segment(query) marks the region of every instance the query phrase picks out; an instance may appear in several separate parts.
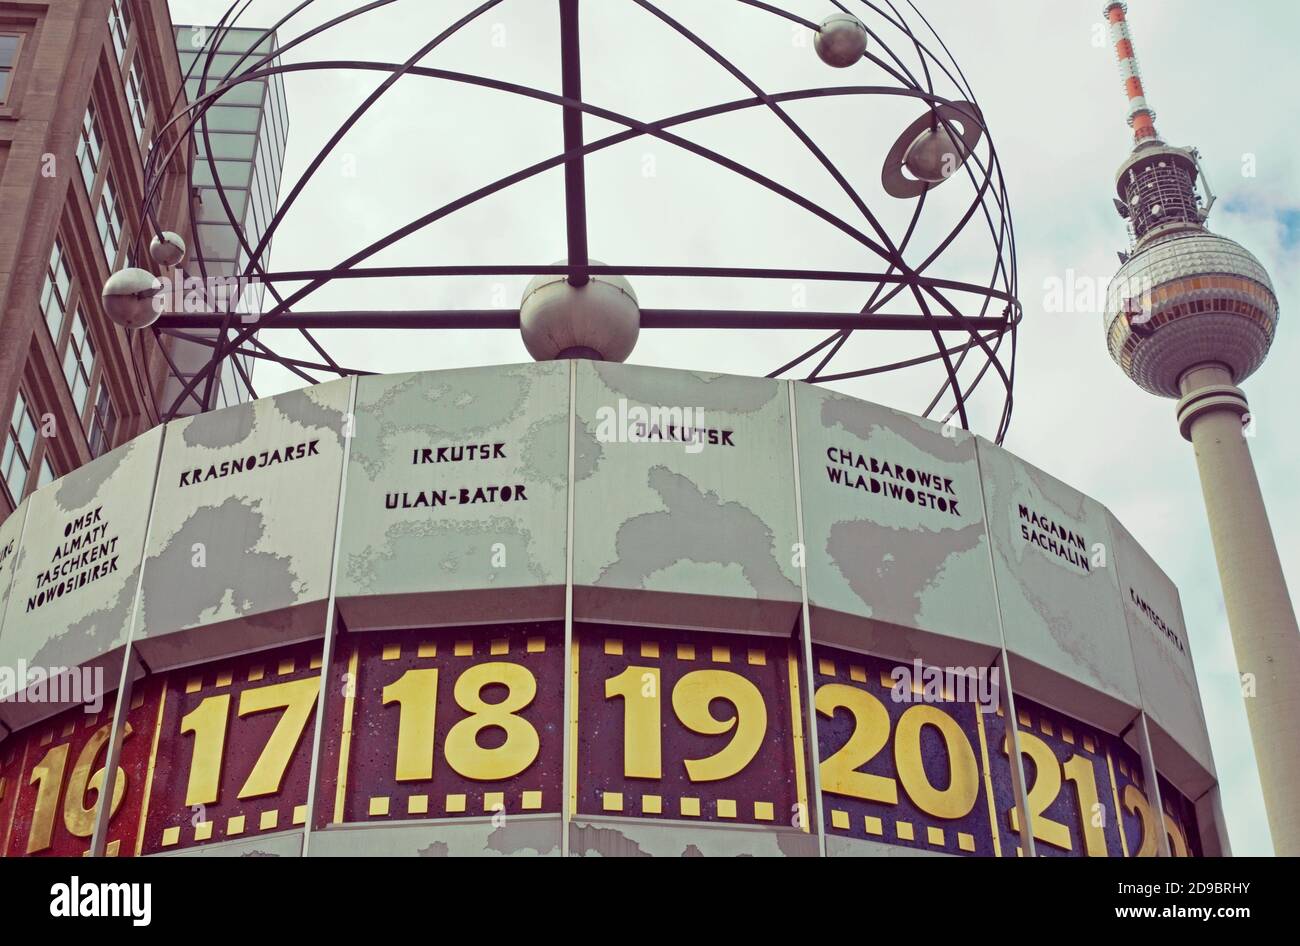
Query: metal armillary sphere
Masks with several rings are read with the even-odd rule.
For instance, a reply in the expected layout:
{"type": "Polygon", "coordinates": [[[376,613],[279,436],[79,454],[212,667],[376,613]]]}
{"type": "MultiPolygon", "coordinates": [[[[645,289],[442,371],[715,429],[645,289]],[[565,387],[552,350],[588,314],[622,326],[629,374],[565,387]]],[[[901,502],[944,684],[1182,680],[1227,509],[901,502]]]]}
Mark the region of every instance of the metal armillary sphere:
{"type": "MultiPolygon", "coordinates": [[[[973,93],[947,48],[913,4],[829,1],[819,22],[761,0],[708,0],[707,12],[747,17],[747,29],[789,35],[799,68],[825,78],[807,86],[767,89],[691,27],[650,0],[615,0],[715,64],[725,92],[716,104],[670,115],[625,115],[584,97],[581,42],[580,0],[557,0],[547,8],[559,37],[558,92],[436,67],[440,46],[502,3],[489,0],[414,47],[405,61],[312,60],[310,40],[330,30],[348,30],[359,18],[415,0],[372,0],[286,39],[309,0],[304,0],[265,30],[281,43],[271,54],[246,52],[225,72],[212,67],[226,31],[258,13],[257,0],[239,0],[214,27],[186,77],[199,85],[193,101],[177,107],[146,162],[145,212],[154,231],[138,236],[132,258],[140,266],[144,241],[153,237],[152,260],[172,267],[186,252],[177,221],[159,220],[153,207],[167,167],[209,135],[206,115],[218,100],[243,83],[284,75],[342,71],[374,76],[380,83],[321,146],[258,238],[249,241],[227,199],[211,148],[204,149],[216,192],[249,262],[242,277],[267,286],[268,308],[254,323],[232,312],[166,313],[148,328],[160,346],[166,334],[212,348],[203,370],[179,376],[178,393],[156,408],[161,419],[212,407],[212,386],[229,358],[242,375],[248,358],[273,361],[312,384],[329,375],[367,374],[364,366],[342,366],[311,333],[327,329],[521,329],[532,356],[625,359],[639,335],[665,329],[816,331],[817,343],[753,372],[817,382],[847,382],[904,369],[930,370],[933,398],[912,410],[969,429],[968,405],[977,389],[992,402],[990,435],[1001,442],[1011,415],[1016,330],[1019,320],[1014,234],[999,161],[973,93]],[[326,259],[316,268],[277,273],[268,269],[267,248],[306,186],[368,111],[398,82],[454,84],[553,106],[564,149],[468,193],[450,193],[442,205],[412,207],[410,222],[342,259],[326,259]],[[854,244],[854,267],[806,268],[762,267],[742,258],[711,266],[664,265],[655,259],[612,259],[596,245],[589,253],[587,164],[608,148],[640,138],[682,150],[748,181],[758,194],[781,199],[854,244]],[[564,175],[564,215],[553,220],[556,251],[534,265],[460,264],[434,259],[420,266],[375,266],[375,255],[469,207],[550,170],[564,175]],[[313,293],[336,280],[410,277],[491,279],[533,277],[519,308],[326,313],[306,307],[313,293]],[[719,308],[678,309],[641,307],[652,287],[683,280],[718,286],[765,280],[852,289],[857,300],[844,311],[719,308]],[[720,115],[770,115],[782,151],[811,158],[845,212],[687,135],[720,115]],[[836,121],[870,134],[850,160],[833,161],[795,115],[810,107],[835,109],[836,121]],[[267,329],[294,329],[308,340],[319,361],[275,353],[263,339],[267,329]],[[583,136],[583,117],[620,129],[600,137],[583,136]],[[873,102],[895,112],[883,122],[869,107],[873,102]]],[[[190,246],[191,264],[203,269],[203,246],[190,246]]],[[[474,161],[471,147],[438,159],[474,161]]],[[[137,356],[150,334],[136,332],[137,356]]],[[[684,18],[707,6],[692,3],[680,15],[684,18]]],[[[144,304],[133,309],[138,329],[144,304]]]]}

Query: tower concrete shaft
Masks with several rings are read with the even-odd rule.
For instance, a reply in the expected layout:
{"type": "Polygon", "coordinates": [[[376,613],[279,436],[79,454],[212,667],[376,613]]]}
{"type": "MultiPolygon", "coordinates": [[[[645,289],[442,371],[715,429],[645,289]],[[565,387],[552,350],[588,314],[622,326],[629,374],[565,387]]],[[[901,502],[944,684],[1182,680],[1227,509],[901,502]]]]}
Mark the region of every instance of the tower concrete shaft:
{"type": "Polygon", "coordinates": [[[1227,368],[1212,364],[1196,367],[1182,375],[1178,416],[1181,432],[1194,446],[1237,664],[1241,674],[1253,676],[1254,694],[1248,688],[1249,678],[1243,679],[1243,690],[1268,820],[1277,855],[1300,856],[1300,633],[1242,423],[1249,407],[1227,368]]]}

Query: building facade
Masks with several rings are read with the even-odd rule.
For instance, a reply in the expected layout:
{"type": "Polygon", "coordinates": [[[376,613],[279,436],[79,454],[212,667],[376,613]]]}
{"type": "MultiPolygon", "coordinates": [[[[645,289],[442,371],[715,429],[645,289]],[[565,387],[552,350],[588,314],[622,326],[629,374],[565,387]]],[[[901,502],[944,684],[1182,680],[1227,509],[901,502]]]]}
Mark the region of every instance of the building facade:
{"type": "MultiPolygon", "coordinates": [[[[145,335],[132,339],[104,316],[99,293],[108,275],[142,254],[152,236],[139,217],[144,201],[144,165],[152,148],[167,153],[178,139],[174,129],[162,130],[182,89],[173,31],[165,4],[126,0],[50,0],[42,4],[0,2],[0,415],[5,421],[0,487],[0,517],[7,516],[27,493],[157,424],[156,402],[167,371],[165,354],[145,335]]],[[[179,153],[167,167],[154,203],[160,219],[179,232],[189,232],[185,154],[179,153]]]]}
{"type": "MultiPolygon", "coordinates": [[[[187,277],[232,278],[246,272],[250,251],[258,247],[276,210],[288,131],[288,118],[282,77],[277,74],[268,80],[246,81],[219,98],[194,129],[194,237],[185,267],[187,277]],[[231,216],[240,223],[238,230],[230,224],[231,216]]],[[[180,25],[175,28],[177,49],[191,103],[220,84],[222,77],[234,69],[247,69],[279,47],[276,37],[256,28],[233,28],[216,35],[210,27],[180,25]]],[[[206,402],[211,407],[225,406],[249,399],[255,358],[235,356],[225,361],[206,402]]],[[[252,282],[227,298],[242,318],[262,312],[264,286],[252,282]]],[[[174,349],[181,377],[204,368],[211,350],[204,345],[181,343],[174,349]]],[[[179,413],[195,413],[200,405],[189,400],[179,413]]],[[[174,399],[180,383],[173,378],[167,393],[174,399]]],[[[201,331],[196,334],[215,337],[216,331],[201,331]]],[[[259,257],[265,261],[270,241],[259,257]]]]}

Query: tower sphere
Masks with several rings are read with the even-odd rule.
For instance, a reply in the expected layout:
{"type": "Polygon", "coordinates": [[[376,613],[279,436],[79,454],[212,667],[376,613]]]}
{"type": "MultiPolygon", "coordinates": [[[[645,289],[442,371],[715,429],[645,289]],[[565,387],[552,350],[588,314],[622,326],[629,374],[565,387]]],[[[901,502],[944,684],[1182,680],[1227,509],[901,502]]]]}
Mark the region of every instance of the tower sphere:
{"type": "Polygon", "coordinates": [[[1187,370],[1213,361],[1227,366],[1238,385],[1260,366],[1268,353],[1278,320],[1279,305],[1269,276],[1254,255],[1232,240],[1202,229],[1183,229],[1145,242],[1117,272],[1108,289],[1104,321],[1110,355],[1130,378],[1146,391],[1171,398],[1180,398],[1179,380],[1187,370]]]}
{"type": "MultiPolygon", "coordinates": [[[[628,280],[618,275],[591,275],[585,285],[574,287],[564,274],[544,274],[534,278],[525,289],[520,308],[520,325],[524,343],[530,355],[538,361],[569,357],[582,357],[615,362],[624,362],[635,346],[640,330],[640,311],[636,296],[628,280]]],[[[602,265],[598,260],[589,260],[592,265],[602,265]]]]}
{"type": "Polygon", "coordinates": [[[153,324],[160,314],[155,304],[156,298],[161,289],[160,281],[147,270],[136,268],[127,268],[112,274],[105,283],[101,295],[106,314],[115,323],[128,329],[141,329],[153,324]]]}
{"type": "Polygon", "coordinates": [[[163,231],[152,239],[149,250],[150,256],[157,265],[170,269],[178,266],[185,257],[187,250],[184,240],[176,233],[169,231],[163,231]]]}
{"type": "Polygon", "coordinates": [[[835,13],[823,20],[814,39],[815,50],[824,63],[837,68],[847,68],[859,62],[865,53],[868,43],[868,35],[865,25],[855,17],[842,13],[835,13]]]}

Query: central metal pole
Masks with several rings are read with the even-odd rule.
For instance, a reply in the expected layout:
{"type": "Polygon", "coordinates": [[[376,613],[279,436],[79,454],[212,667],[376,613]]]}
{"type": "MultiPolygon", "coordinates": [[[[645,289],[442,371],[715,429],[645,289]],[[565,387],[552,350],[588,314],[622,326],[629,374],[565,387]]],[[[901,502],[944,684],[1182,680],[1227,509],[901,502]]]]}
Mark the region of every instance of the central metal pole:
{"type": "MultiPolygon", "coordinates": [[[[565,173],[568,262],[574,269],[567,278],[573,287],[585,286],[589,280],[587,268],[589,262],[585,205],[585,159],[580,155],[566,159],[565,173]]],[[[579,0],[559,0],[560,15],[562,76],[562,96],[578,102],[582,99],[579,21],[579,0]]],[[[563,142],[566,153],[583,148],[582,110],[565,105],[563,116],[563,142]]]]}

